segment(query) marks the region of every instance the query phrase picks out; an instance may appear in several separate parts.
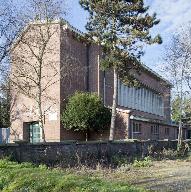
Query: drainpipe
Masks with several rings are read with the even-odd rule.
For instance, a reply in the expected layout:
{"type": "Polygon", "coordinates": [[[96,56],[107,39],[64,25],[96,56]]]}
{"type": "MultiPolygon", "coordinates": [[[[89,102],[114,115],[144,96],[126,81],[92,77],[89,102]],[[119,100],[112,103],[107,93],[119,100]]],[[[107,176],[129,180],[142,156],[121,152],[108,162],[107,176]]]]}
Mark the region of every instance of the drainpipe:
{"type": "Polygon", "coordinates": [[[97,71],[97,82],[98,88],[97,86],[98,92],[98,96],[100,96],[100,56],[98,53],[98,64],[97,68],[98,66],[97,71]]]}
{"type": "Polygon", "coordinates": [[[130,139],[133,139],[134,138],[133,129],[133,121],[132,121],[134,117],[133,115],[130,115],[129,120],[129,131],[130,139]]]}
{"type": "Polygon", "coordinates": [[[104,81],[104,85],[103,90],[104,88],[103,93],[103,97],[104,105],[106,105],[106,82],[105,69],[103,73],[104,78],[103,81],[104,81]]]}
{"type": "Polygon", "coordinates": [[[89,50],[90,46],[88,43],[86,46],[87,50],[86,48],[86,61],[87,59],[86,66],[87,67],[86,74],[86,91],[89,92],[89,50]]]}

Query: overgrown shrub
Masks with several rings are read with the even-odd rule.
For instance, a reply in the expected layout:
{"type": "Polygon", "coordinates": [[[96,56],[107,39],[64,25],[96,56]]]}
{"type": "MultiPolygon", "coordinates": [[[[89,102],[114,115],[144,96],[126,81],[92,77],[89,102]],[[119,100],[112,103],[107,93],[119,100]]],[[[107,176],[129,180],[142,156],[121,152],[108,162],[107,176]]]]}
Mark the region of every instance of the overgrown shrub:
{"type": "Polygon", "coordinates": [[[68,103],[65,110],[64,111],[61,118],[63,124],[66,129],[71,129],[75,131],[82,131],[87,132],[93,130],[102,130],[109,127],[111,115],[110,109],[106,108],[103,104],[101,99],[100,98],[97,94],[93,93],[76,92],[74,95],[69,98],[68,103]]]}
{"type": "Polygon", "coordinates": [[[187,153],[186,151],[187,149],[186,145],[182,148],[183,149],[179,151],[174,149],[168,148],[164,148],[160,150],[155,150],[155,149],[153,145],[149,145],[148,148],[148,155],[156,160],[161,160],[166,159],[173,160],[181,157],[185,157],[187,153]]]}
{"type": "Polygon", "coordinates": [[[118,166],[119,167],[123,165],[130,164],[131,162],[130,158],[127,156],[121,156],[116,155],[112,156],[112,163],[114,166],[118,166]]]}
{"type": "Polygon", "coordinates": [[[162,159],[171,159],[172,160],[173,159],[177,159],[179,155],[177,150],[170,149],[166,149],[164,148],[161,155],[162,157],[162,159]]]}

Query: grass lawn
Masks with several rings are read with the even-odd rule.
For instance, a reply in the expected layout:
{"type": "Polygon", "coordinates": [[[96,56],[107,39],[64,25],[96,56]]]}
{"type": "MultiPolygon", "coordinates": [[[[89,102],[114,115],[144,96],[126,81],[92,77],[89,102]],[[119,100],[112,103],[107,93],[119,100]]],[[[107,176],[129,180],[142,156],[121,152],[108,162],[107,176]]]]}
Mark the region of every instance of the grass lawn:
{"type": "Polygon", "coordinates": [[[38,167],[33,165],[29,163],[24,163],[20,164],[6,160],[0,160],[0,191],[5,192],[61,192],[59,191],[68,192],[139,192],[144,190],[133,187],[124,182],[119,182],[105,180],[104,178],[97,175],[91,174],[83,175],[85,174],[80,174],[74,171],[55,169],[49,169],[42,165],[38,167]]]}

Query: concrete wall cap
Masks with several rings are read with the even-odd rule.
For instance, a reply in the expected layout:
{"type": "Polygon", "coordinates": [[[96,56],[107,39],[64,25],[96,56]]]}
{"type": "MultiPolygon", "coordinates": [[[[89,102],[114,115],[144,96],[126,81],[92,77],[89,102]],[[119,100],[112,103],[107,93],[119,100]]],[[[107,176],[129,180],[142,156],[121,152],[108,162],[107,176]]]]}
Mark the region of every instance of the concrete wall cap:
{"type": "Polygon", "coordinates": [[[131,114],[131,110],[127,110],[118,108],[116,108],[117,112],[121,112],[129,114],[130,112],[131,114]]]}

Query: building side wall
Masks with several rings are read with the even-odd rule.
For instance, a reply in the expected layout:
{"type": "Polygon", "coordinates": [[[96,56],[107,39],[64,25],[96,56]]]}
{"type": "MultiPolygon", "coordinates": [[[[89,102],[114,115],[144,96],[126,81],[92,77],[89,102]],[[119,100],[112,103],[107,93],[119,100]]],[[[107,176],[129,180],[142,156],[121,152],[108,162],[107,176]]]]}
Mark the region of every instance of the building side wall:
{"type": "MultiPolygon", "coordinates": [[[[47,51],[44,62],[48,64],[44,69],[44,73],[48,76],[54,75],[55,70],[59,71],[55,76],[56,80],[54,84],[47,89],[46,94],[49,98],[45,97],[44,100],[44,108],[50,107],[50,100],[53,98],[50,109],[46,112],[44,121],[45,125],[45,133],[47,141],[78,140],[85,140],[85,134],[66,130],[62,125],[60,117],[66,105],[68,98],[77,91],[97,92],[102,98],[106,106],[112,106],[113,88],[113,72],[111,69],[104,72],[100,70],[100,61],[101,49],[96,45],[88,45],[78,38],[75,33],[70,30],[64,25],[55,25],[59,31],[54,34],[48,46],[51,51],[47,51]],[[54,71],[50,66],[54,63],[54,71]]],[[[129,109],[127,110],[132,110],[128,113],[122,111],[127,109],[126,107],[117,106],[123,110],[118,111],[116,122],[115,139],[126,139],[131,138],[131,123],[130,116],[132,115],[146,118],[153,122],[158,120],[158,123],[166,122],[170,122],[170,88],[164,81],[157,78],[151,73],[143,70],[139,75],[134,72],[144,87],[146,87],[162,95],[164,99],[164,116],[160,116],[134,109],[129,109]]],[[[39,120],[35,113],[36,108],[36,104],[33,99],[27,97],[22,94],[14,86],[12,87],[13,103],[11,118],[12,123],[11,128],[11,141],[18,139],[24,139],[28,137],[27,127],[27,123],[39,120]]],[[[142,122],[143,133],[135,137],[142,139],[163,139],[167,138],[164,134],[165,126],[161,125],[159,136],[154,136],[150,135],[150,128],[153,123],[142,122]]],[[[30,51],[26,46],[19,44],[12,54],[13,58],[15,54],[27,58],[28,63],[35,63],[35,59],[31,56],[30,51]]],[[[89,138],[91,140],[108,140],[109,136],[109,129],[104,131],[90,133],[89,138]]],[[[170,132],[169,139],[175,139],[176,128],[170,126],[170,132]]],[[[13,62],[12,74],[15,74],[18,63],[13,62]]],[[[46,83],[48,79],[47,80],[42,83],[46,83]]]]}
{"type": "Polygon", "coordinates": [[[94,92],[99,93],[97,94],[103,98],[104,92],[104,88],[103,79],[104,73],[101,69],[101,51],[100,47],[94,44],[93,44],[89,46],[89,62],[88,79],[89,83],[88,90],[90,92],[94,92]]]}
{"type": "MultiPolygon", "coordinates": [[[[49,28],[53,34],[48,42],[43,58],[42,71],[42,75],[44,76],[42,80],[42,88],[46,88],[42,95],[42,106],[44,114],[44,125],[45,137],[46,141],[60,141],[60,67],[60,34],[59,25],[53,25],[49,28]]],[[[37,103],[34,98],[29,98],[29,96],[24,94],[17,86],[13,84],[11,88],[12,96],[11,119],[11,134],[10,138],[12,142],[19,139],[24,140],[29,140],[29,129],[28,123],[38,121],[39,117],[37,103]]],[[[28,46],[21,41],[17,45],[12,52],[12,65],[11,78],[15,81],[14,73],[16,76],[18,68],[23,71],[23,73],[31,75],[32,78],[37,78],[35,71],[36,66],[38,62],[34,56],[31,52],[30,47],[37,55],[39,51],[32,46],[39,43],[34,41],[37,40],[39,33],[39,28],[34,26],[27,31],[24,36],[30,45],[28,46]]],[[[31,91],[35,95],[37,95],[37,89],[31,87],[31,91]]],[[[18,77],[18,82],[20,82],[20,77],[18,77]]],[[[29,84],[33,82],[27,80],[29,84]]]]}
{"type": "MultiPolygon", "coordinates": [[[[119,111],[117,112],[116,121],[116,127],[114,133],[114,139],[117,140],[124,140],[129,138],[129,122],[130,124],[129,118],[129,114],[125,112],[121,112],[119,111]]],[[[110,133],[109,126],[106,130],[95,132],[90,132],[89,136],[89,140],[109,140],[109,131],[110,133]]]]}
{"type": "MultiPolygon", "coordinates": [[[[148,88],[152,90],[157,92],[163,96],[164,102],[164,116],[161,116],[146,112],[135,109],[127,108],[128,107],[118,106],[118,107],[126,110],[127,109],[133,110],[132,111],[132,115],[142,116],[146,118],[153,119],[153,120],[156,119],[161,121],[170,122],[171,119],[170,114],[171,113],[170,108],[170,87],[167,86],[162,80],[160,81],[156,78],[155,78],[143,71],[139,77],[137,77],[143,85],[143,86],[148,88]]],[[[113,73],[111,70],[106,72],[105,88],[106,98],[106,105],[110,106],[112,105],[113,87],[113,73]]]]}
{"type": "MultiPolygon", "coordinates": [[[[61,66],[60,65],[61,71],[61,81],[60,90],[61,106],[60,104],[61,111],[61,115],[65,106],[68,98],[72,95],[77,91],[82,91],[95,92],[102,96],[103,94],[103,72],[100,71],[99,66],[99,58],[100,50],[97,45],[88,45],[80,40],[74,35],[76,34],[64,26],[61,26],[61,36],[60,40],[61,42],[60,47],[61,45],[60,51],[61,50],[60,54],[61,66]]],[[[66,130],[61,124],[61,140],[85,140],[85,134],[66,130]]]]}
{"type": "MultiPolygon", "coordinates": [[[[145,71],[144,71],[137,75],[136,75],[137,77],[143,85],[153,90],[154,90],[162,95],[164,99],[164,120],[168,122],[170,122],[171,118],[170,116],[171,112],[170,103],[170,92],[171,88],[162,80],[157,78],[153,75],[152,74],[145,71]]],[[[157,116],[156,117],[157,119],[157,116]]]]}
{"type": "MultiPolygon", "coordinates": [[[[145,140],[149,139],[154,140],[165,140],[163,139],[173,140],[177,139],[178,135],[178,127],[174,126],[161,124],[149,122],[140,121],[136,120],[130,120],[130,128],[133,132],[133,123],[137,123],[140,124],[141,128],[141,133],[132,133],[131,131],[131,136],[130,138],[132,139],[145,140]],[[159,130],[158,134],[155,134],[151,132],[151,126],[158,126],[159,130]],[[168,129],[168,133],[166,130],[164,129],[168,129]]],[[[183,131],[183,139],[186,139],[187,137],[186,130],[188,130],[184,128],[183,131]]]]}
{"type": "MultiPolygon", "coordinates": [[[[67,99],[77,91],[87,91],[88,87],[88,80],[87,76],[88,70],[87,71],[88,63],[88,48],[86,44],[81,42],[75,35],[72,31],[68,30],[65,26],[61,26],[60,47],[60,58],[61,64],[60,68],[61,74],[60,95],[61,100],[60,107],[61,116],[67,102],[67,99]]],[[[61,140],[84,140],[86,136],[82,133],[75,132],[71,131],[67,131],[63,126],[61,123],[61,129],[60,136],[61,140]]]]}

